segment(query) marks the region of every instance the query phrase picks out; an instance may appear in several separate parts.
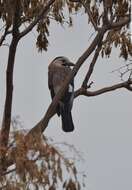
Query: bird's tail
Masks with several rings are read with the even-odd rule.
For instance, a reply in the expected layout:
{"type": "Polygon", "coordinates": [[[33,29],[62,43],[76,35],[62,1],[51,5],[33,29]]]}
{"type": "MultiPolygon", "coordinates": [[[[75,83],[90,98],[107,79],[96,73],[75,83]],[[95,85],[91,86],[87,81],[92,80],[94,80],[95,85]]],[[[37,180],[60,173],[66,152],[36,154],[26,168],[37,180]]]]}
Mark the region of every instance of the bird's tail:
{"type": "Polygon", "coordinates": [[[62,128],[64,132],[72,132],[74,130],[74,126],[72,118],[71,112],[66,110],[67,109],[63,109],[61,112],[62,124],[62,128]]]}

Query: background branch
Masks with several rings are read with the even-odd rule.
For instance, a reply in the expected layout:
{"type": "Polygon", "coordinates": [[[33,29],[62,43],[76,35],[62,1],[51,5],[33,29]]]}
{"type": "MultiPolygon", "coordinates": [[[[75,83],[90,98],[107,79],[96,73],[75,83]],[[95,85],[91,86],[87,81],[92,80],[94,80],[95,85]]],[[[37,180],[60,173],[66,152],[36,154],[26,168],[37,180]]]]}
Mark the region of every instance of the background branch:
{"type": "Polygon", "coordinates": [[[88,97],[92,96],[95,96],[103,94],[109,92],[122,88],[124,88],[128,90],[132,91],[131,84],[132,86],[132,81],[128,81],[130,80],[117,84],[107,87],[105,87],[95,91],[89,91],[85,88],[82,87],[75,92],[75,98],[81,95],[88,96],[88,97]]]}
{"type": "Polygon", "coordinates": [[[92,73],[94,69],[94,67],[96,63],[97,59],[99,55],[99,53],[101,49],[101,44],[99,45],[98,46],[96,50],[92,61],[90,65],[87,73],[83,82],[82,87],[86,88],[87,90],[87,85],[91,76],[92,73]]]}
{"type": "Polygon", "coordinates": [[[88,15],[89,19],[91,22],[95,30],[98,31],[98,28],[93,18],[92,14],[90,10],[90,8],[87,3],[84,3],[83,0],[80,0],[81,5],[82,4],[86,11],[88,15]]]}

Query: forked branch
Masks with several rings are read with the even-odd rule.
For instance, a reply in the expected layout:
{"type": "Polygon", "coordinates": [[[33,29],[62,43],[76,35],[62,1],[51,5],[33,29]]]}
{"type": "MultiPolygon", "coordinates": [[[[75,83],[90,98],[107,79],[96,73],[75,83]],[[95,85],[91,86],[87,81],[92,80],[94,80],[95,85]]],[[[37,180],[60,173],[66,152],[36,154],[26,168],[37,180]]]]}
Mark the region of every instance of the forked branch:
{"type": "Polygon", "coordinates": [[[132,81],[129,80],[118,84],[117,84],[107,87],[105,87],[95,91],[90,91],[85,88],[82,87],[75,92],[75,98],[81,95],[87,96],[87,97],[100,95],[105,93],[109,92],[123,88],[128,89],[126,90],[132,91],[132,86],[131,88],[132,82],[132,81]]]}

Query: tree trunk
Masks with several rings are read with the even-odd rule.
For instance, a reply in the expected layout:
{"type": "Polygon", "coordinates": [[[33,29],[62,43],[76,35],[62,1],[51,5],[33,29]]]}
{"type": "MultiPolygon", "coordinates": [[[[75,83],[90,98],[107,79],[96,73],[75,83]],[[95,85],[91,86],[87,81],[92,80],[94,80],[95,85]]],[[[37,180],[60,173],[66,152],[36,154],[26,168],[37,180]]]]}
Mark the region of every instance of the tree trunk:
{"type": "Polygon", "coordinates": [[[9,50],[8,63],[7,62],[6,80],[6,96],[4,109],[2,126],[0,136],[0,148],[1,158],[4,158],[5,156],[6,151],[8,143],[9,135],[10,131],[11,119],[12,103],[13,91],[13,73],[15,60],[16,50],[19,40],[19,33],[20,15],[20,2],[21,1],[17,0],[15,1],[14,2],[14,9],[13,24],[12,35],[12,39],[9,50]]]}
{"type": "Polygon", "coordinates": [[[13,37],[12,40],[9,50],[8,65],[7,64],[6,79],[6,95],[4,111],[3,115],[3,119],[1,131],[0,138],[0,147],[2,148],[3,152],[6,148],[8,144],[9,132],[10,132],[11,118],[12,103],[13,91],[13,74],[15,58],[16,50],[18,42],[18,39],[13,37]]]}

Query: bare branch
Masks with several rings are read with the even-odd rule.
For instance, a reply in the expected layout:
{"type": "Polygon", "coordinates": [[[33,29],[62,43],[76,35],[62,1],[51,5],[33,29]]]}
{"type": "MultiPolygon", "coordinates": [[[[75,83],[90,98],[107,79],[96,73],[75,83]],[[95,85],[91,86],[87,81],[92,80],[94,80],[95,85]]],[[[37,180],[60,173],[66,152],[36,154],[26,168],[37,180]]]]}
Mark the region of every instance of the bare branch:
{"type": "Polygon", "coordinates": [[[101,45],[99,45],[96,50],[92,61],[90,65],[87,73],[83,82],[82,87],[86,88],[87,90],[87,85],[92,73],[93,73],[93,70],[96,62],[99,55],[99,53],[101,49],[101,45]]]}
{"type": "Polygon", "coordinates": [[[131,80],[132,76],[132,63],[127,63],[129,64],[125,64],[125,65],[118,68],[112,71],[112,73],[115,72],[119,73],[119,77],[120,77],[123,82],[125,80],[123,78],[126,76],[124,75],[128,76],[129,74],[128,80],[131,80]]]}
{"type": "Polygon", "coordinates": [[[105,87],[95,91],[89,91],[85,88],[82,87],[75,92],[75,98],[81,95],[88,96],[88,97],[93,96],[101,95],[102,94],[116,90],[122,88],[126,88],[128,90],[132,91],[132,86],[131,88],[132,82],[132,81],[126,81],[124,82],[110,86],[109,87],[105,87]]]}
{"type": "Polygon", "coordinates": [[[35,19],[25,30],[20,33],[19,38],[21,38],[31,31],[34,27],[39,21],[40,20],[45,17],[46,17],[51,5],[56,1],[54,0],[49,0],[49,1],[45,7],[43,7],[42,11],[40,13],[35,19]]]}

